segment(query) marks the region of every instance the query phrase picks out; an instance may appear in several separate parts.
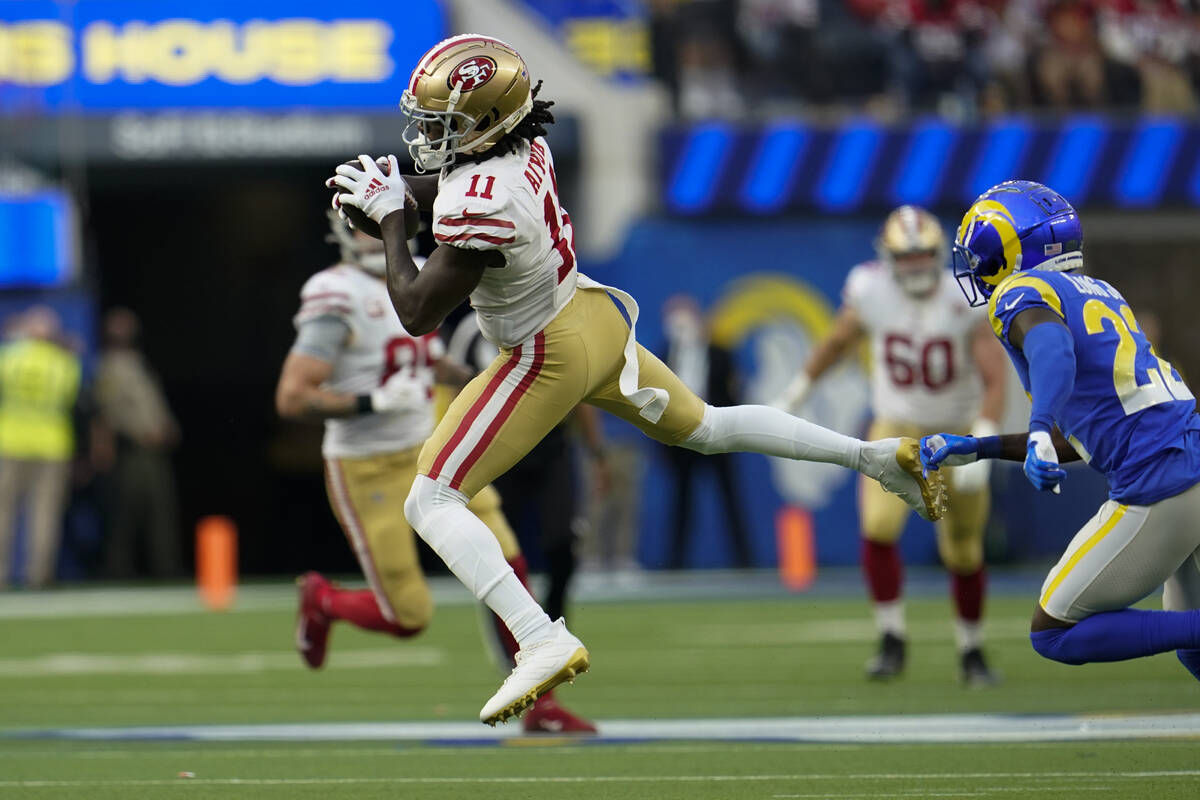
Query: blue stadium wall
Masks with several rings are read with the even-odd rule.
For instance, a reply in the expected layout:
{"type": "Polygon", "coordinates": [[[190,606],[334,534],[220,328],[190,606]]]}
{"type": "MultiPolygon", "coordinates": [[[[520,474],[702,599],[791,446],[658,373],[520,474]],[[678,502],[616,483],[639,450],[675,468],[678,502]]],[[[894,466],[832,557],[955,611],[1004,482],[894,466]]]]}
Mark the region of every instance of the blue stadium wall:
{"type": "MultiPolygon", "coordinates": [[[[731,345],[748,390],[747,401],[761,401],[764,390],[761,332],[807,328],[808,342],[819,337],[822,314],[826,320],[835,311],[845,274],[853,264],[870,257],[878,219],[858,217],[802,221],[653,219],[634,227],[621,253],[612,262],[584,266],[597,279],[629,290],[640,303],[639,340],[660,354],[666,348],[660,313],[665,301],[675,293],[691,293],[714,317],[718,335],[731,345]]],[[[777,564],[776,518],[787,505],[810,510],[820,565],[857,564],[859,545],[855,482],[850,472],[828,466],[811,505],[800,502],[782,486],[775,461],[755,454],[735,455],[744,518],[751,533],[755,565],[766,566],[777,564]]],[[[1069,490],[1055,498],[1039,496],[1026,484],[1017,464],[994,471],[995,509],[989,531],[989,551],[994,561],[1052,561],[1104,497],[1103,480],[1086,469],[1072,469],[1069,490]]],[[[645,467],[641,498],[638,558],[648,568],[664,567],[668,562],[675,490],[662,447],[640,436],[631,426],[612,420],[609,435],[640,447],[645,467]]],[[[692,493],[692,527],[688,564],[700,567],[723,567],[733,563],[720,496],[711,474],[700,473],[692,493]]],[[[826,398],[826,406],[848,405],[822,421],[849,434],[862,435],[869,419],[860,374],[856,391],[826,398]]],[[[902,549],[909,563],[936,563],[937,555],[932,526],[914,517],[902,540],[902,549]]]]}

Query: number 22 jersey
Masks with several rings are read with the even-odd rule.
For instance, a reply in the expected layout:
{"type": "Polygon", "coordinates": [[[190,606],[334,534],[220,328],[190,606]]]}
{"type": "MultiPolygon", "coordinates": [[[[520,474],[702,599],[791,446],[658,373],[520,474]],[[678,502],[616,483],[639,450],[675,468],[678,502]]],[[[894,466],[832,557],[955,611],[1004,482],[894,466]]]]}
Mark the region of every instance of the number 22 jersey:
{"type": "Polygon", "coordinates": [[[1034,308],[1047,309],[1066,323],[1074,341],[1076,376],[1070,397],[1054,421],[1083,459],[1107,477],[1113,501],[1144,506],[1175,495],[1200,481],[1200,419],[1197,415],[1195,398],[1176,370],[1153,350],[1123,296],[1109,283],[1080,274],[1035,271],[1016,273],[999,284],[988,304],[993,330],[1005,347],[1027,392],[1030,388],[1028,364],[1022,352],[1008,342],[1011,323],[1022,311],[1034,308]]]}

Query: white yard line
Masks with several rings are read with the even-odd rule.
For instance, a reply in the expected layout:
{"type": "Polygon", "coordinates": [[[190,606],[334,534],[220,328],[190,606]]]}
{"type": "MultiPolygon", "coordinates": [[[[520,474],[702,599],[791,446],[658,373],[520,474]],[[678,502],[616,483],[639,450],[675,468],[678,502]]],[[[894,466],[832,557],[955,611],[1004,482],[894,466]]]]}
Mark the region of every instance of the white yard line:
{"type": "MultiPolygon", "coordinates": [[[[174,674],[239,674],[281,671],[294,671],[299,668],[298,656],[293,652],[274,651],[221,654],[171,653],[142,653],[125,655],[96,653],[55,653],[23,658],[0,658],[0,677],[38,677],[54,675],[95,675],[114,674],[137,675],[174,674]]],[[[337,668],[422,667],[437,667],[446,661],[445,653],[441,649],[419,645],[371,649],[344,649],[337,654],[337,668]]]]}
{"type": "MultiPolygon", "coordinates": [[[[701,641],[705,649],[721,647],[763,647],[814,644],[851,644],[877,641],[879,634],[873,619],[857,617],[817,620],[800,620],[793,622],[757,622],[750,620],[744,622],[677,626],[669,635],[671,644],[696,646],[701,641]]],[[[989,640],[1023,641],[1028,638],[1028,615],[1003,617],[990,615],[985,622],[985,633],[989,640]]],[[[953,629],[949,619],[908,621],[906,635],[909,642],[930,643],[952,641],[953,629]]]]}
{"type": "MultiPolygon", "coordinates": [[[[633,783],[671,783],[795,781],[804,782],[859,780],[864,781],[900,781],[923,780],[949,781],[991,779],[1054,779],[1139,780],[1147,778],[1200,778],[1200,770],[1174,771],[1132,772],[1095,771],[1091,772],[1000,773],[858,773],[714,775],[695,774],[664,776],[518,776],[504,775],[481,777],[424,777],[404,776],[369,778],[365,777],[327,778],[196,778],[117,780],[0,780],[0,788],[141,787],[174,785],[257,786],[433,785],[633,783]]],[[[930,796],[926,790],[921,796],[930,796]]]]}
{"type": "MultiPolygon", "coordinates": [[[[103,760],[145,760],[156,758],[176,760],[194,758],[290,759],[300,757],[327,758],[428,757],[463,758],[463,746],[409,746],[391,745],[379,747],[336,747],[324,746],[314,749],[290,747],[259,749],[235,748],[169,749],[90,749],[84,750],[54,749],[39,751],[24,750],[0,751],[0,759],[103,760]]],[[[627,745],[611,743],[605,745],[604,753],[633,753],[641,755],[684,755],[727,752],[729,745],[725,742],[690,744],[660,744],[641,742],[627,745]]],[[[805,743],[805,753],[850,752],[864,750],[867,745],[805,743]]],[[[581,739],[578,744],[558,738],[545,743],[554,747],[555,754],[593,752],[587,744],[590,739],[581,739]]],[[[791,743],[740,744],[738,753],[775,751],[791,743]]],[[[486,748],[476,750],[474,757],[510,758],[511,749],[486,748]]],[[[534,745],[542,740],[532,739],[534,745]]]]}
{"type": "MultiPolygon", "coordinates": [[[[600,720],[600,734],[580,742],[695,741],[817,742],[845,744],[882,744],[1095,741],[1126,739],[1174,739],[1200,736],[1200,713],[1095,716],[971,714],[651,720],[600,720]]],[[[161,740],[228,742],[273,741],[411,741],[431,743],[483,743],[523,737],[519,726],[488,727],[465,721],[429,721],[425,722],[329,723],[238,725],[158,726],[114,728],[79,728],[4,731],[8,738],[47,738],[96,741],[161,740]]]]}

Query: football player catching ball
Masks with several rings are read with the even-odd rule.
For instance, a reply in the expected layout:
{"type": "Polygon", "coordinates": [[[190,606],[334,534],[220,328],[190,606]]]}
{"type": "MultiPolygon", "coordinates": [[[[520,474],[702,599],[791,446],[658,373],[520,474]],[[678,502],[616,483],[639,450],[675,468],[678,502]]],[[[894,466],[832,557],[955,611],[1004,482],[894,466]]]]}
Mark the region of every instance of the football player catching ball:
{"type": "Polygon", "coordinates": [[[492,533],[466,505],[481,489],[512,466],[582,401],[625,419],[661,442],[702,452],[753,451],[781,457],[834,463],[863,472],[931,519],[941,514],[941,482],[923,477],[915,440],[895,438],[871,443],[853,439],[764,406],[709,407],[634,338],[639,306],[626,292],[591,281],[576,268],[573,221],[560,203],[553,157],[544,135],[553,118],[517,51],[489,36],[461,35],[436,44],[417,64],[400,104],[409,121],[405,139],[421,176],[402,178],[393,155],[386,175],[369,155],[360,158],[361,168],[342,164],[330,180],[335,206],[353,205],[380,226],[386,253],[388,293],[401,323],[417,337],[435,329],[452,309],[469,296],[483,335],[500,349],[496,361],[462,390],[418,456],[417,476],[404,507],[409,521],[463,583],[501,617],[521,647],[513,672],[480,712],[481,721],[491,725],[523,712],[539,695],[589,668],[589,652],[560,620],[550,620],[509,566],[492,533]],[[419,272],[405,243],[405,193],[410,188],[420,208],[431,210],[437,247],[419,272]]]}

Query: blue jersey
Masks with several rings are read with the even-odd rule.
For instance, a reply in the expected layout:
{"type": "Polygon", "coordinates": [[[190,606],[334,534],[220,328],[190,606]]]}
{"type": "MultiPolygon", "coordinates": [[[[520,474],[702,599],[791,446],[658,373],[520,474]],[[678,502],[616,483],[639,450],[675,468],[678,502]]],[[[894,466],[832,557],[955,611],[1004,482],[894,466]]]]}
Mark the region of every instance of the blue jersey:
{"type": "Polygon", "coordinates": [[[1197,415],[1195,398],[1174,368],[1154,352],[1122,295],[1107,282],[1075,273],[1034,271],[1016,273],[999,284],[989,301],[989,316],[993,329],[1005,347],[1027,392],[1030,388],[1028,366],[1023,353],[1008,342],[1010,324],[1019,313],[1030,308],[1048,309],[1064,321],[1074,340],[1076,375],[1071,394],[1055,423],[1086,462],[1107,476],[1112,500],[1132,505],[1147,505],[1175,495],[1200,481],[1200,419],[1197,415]]]}

